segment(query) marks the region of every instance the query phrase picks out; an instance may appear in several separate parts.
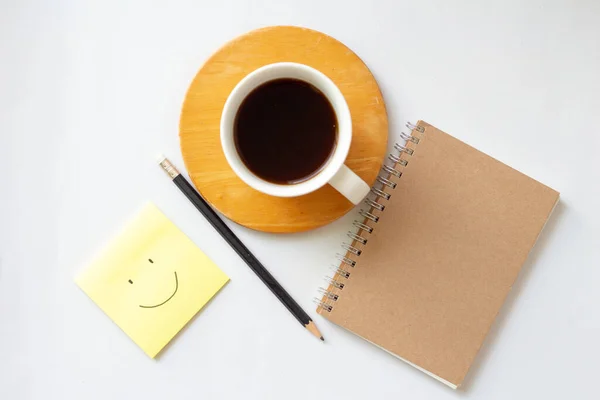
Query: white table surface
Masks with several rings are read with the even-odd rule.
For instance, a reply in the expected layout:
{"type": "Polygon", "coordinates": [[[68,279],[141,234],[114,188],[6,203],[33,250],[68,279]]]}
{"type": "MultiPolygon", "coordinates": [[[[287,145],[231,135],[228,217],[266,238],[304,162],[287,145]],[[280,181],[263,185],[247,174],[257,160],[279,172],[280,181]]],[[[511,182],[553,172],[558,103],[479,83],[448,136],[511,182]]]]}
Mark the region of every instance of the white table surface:
{"type": "Polygon", "coordinates": [[[2,164],[0,206],[0,399],[354,399],[377,398],[420,399],[598,399],[597,377],[600,341],[600,3],[590,0],[477,2],[473,1],[257,1],[49,1],[1,0],[0,5],[0,160],[2,164]],[[312,300],[354,215],[312,232],[288,235],[263,234],[229,224],[315,320],[327,340],[322,344],[301,327],[155,166],[155,154],[161,151],[182,167],[178,138],[178,118],[186,88],[205,59],[225,42],[249,30],[273,24],[301,25],[326,32],[347,44],[369,65],[383,89],[394,138],[405,120],[424,119],[561,192],[561,201],[535,248],[461,390],[454,391],[316,315],[312,300]],[[158,358],[152,362],[73,284],[73,277],[146,199],[154,202],[231,277],[231,282],[158,358]]]}

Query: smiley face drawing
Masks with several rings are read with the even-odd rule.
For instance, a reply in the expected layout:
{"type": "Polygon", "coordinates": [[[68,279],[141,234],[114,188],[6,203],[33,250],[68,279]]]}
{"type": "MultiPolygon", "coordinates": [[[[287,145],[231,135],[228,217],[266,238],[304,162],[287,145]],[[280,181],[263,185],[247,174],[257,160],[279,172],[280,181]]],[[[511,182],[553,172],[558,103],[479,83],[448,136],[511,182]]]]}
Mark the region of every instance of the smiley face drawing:
{"type": "MultiPolygon", "coordinates": [[[[144,308],[155,308],[163,305],[173,298],[177,292],[179,285],[178,280],[177,273],[178,272],[174,271],[175,281],[175,288],[171,296],[159,304],[153,305],[139,305],[139,307],[144,308]]],[[[151,259],[148,259],[149,262],[153,264],[155,262],[151,259]]],[[[130,279],[128,281],[131,285],[134,282],[130,279]]]]}
{"type": "MultiPolygon", "coordinates": [[[[211,298],[228,282],[229,278],[186,236],[152,204],[148,204],[107,247],[104,252],[74,279],[79,287],[149,356],[154,358],[211,298]]],[[[97,340],[110,340],[100,336],[97,340]]]]}

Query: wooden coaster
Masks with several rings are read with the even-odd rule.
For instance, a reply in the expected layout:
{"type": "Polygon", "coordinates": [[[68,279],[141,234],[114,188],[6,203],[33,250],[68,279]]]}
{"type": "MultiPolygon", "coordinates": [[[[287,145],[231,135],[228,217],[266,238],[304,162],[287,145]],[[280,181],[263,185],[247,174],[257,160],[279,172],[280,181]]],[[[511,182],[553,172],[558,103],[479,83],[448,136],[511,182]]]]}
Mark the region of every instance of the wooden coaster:
{"type": "Polygon", "coordinates": [[[228,164],[221,148],[219,127],[221,114],[225,101],[234,87],[245,75],[266,64],[286,61],[306,64],[323,72],[339,87],[346,99],[352,115],[353,133],[352,145],[346,163],[349,167],[370,185],[374,183],[383,161],[387,146],[388,122],[383,98],[375,79],[367,67],[356,54],[340,42],[320,32],[292,26],[277,26],[255,30],[237,38],[223,46],[207,61],[197,74],[186,95],[180,119],[180,143],[184,161],[191,179],[204,198],[215,208],[230,219],[251,229],[270,232],[299,232],[323,226],[339,218],[352,209],[353,205],[329,185],[307,195],[294,198],[279,198],[263,194],[251,188],[238,178],[228,164]]]}

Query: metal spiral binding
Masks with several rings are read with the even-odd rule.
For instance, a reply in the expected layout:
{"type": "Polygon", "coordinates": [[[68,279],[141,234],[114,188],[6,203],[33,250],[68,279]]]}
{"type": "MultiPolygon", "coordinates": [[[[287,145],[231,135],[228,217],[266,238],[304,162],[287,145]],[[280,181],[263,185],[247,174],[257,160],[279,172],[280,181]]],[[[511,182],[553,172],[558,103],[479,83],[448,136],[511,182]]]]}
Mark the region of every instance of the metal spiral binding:
{"type": "Polygon", "coordinates": [[[383,176],[379,176],[376,178],[378,182],[385,186],[395,189],[397,185],[396,183],[391,181],[388,179],[381,177],[383,176]]]}
{"type": "Polygon", "coordinates": [[[388,157],[390,160],[403,166],[407,166],[408,165],[408,161],[406,160],[404,160],[393,154],[389,154],[388,157]]]}
{"type": "Polygon", "coordinates": [[[376,223],[379,221],[379,217],[371,213],[361,209],[359,213],[362,216],[376,223]]]}
{"type": "Polygon", "coordinates": [[[389,166],[384,164],[382,167],[382,170],[391,175],[393,175],[399,178],[402,176],[402,173],[399,171],[389,166]]]}
{"type": "Polygon", "coordinates": [[[334,308],[330,305],[315,297],[314,299],[313,297],[313,302],[318,305],[318,307],[326,311],[331,312],[333,309],[334,308]]]}
{"type": "Polygon", "coordinates": [[[368,244],[367,243],[367,239],[351,231],[348,231],[347,235],[352,239],[364,245],[368,244]]]}
{"type": "Polygon", "coordinates": [[[350,272],[339,267],[335,267],[334,265],[333,271],[336,272],[334,273],[344,278],[348,279],[350,276],[350,272]]]}
{"type": "Polygon", "coordinates": [[[329,285],[333,286],[338,289],[340,289],[340,290],[344,288],[344,284],[338,281],[331,277],[326,277],[326,280],[329,285]]]}
{"type": "Polygon", "coordinates": [[[403,132],[401,132],[400,135],[402,139],[408,142],[408,141],[412,141],[413,143],[418,144],[420,139],[417,138],[413,136],[407,134],[403,132]]]}
{"type": "Polygon", "coordinates": [[[353,225],[361,230],[364,230],[369,233],[372,233],[373,229],[373,228],[359,221],[355,220],[353,223],[353,225]]]}
{"type": "Polygon", "coordinates": [[[342,248],[346,250],[346,251],[358,256],[360,256],[362,252],[363,251],[347,243],[343,243],[342,246],[342,248]]]}
{"type": "MultiPolygon", "coordinates": [[[[388,159],[392,161],[393,165],[382,165],[382,172],[376,179],[376,185],[371,188],[374,198],[367,197],[364,202],[369,208],[360,210],[359,214],[363,217],[364,221],[354,220],[353,225],[357,228],[356,232],[348,231],[347,235],[353,241],[349,243],[343,243],[341,247],[345,250],[345,254],[336,253],[336,257],[340,262],[340,266],[333,269],[334,277],[326,277],[328,288],[319,287],[319,292],[323,297],[313,299],[319,308],[330,313],[335,306],[330,302],[336,302],[345,286],[344,280],[350,279],[350,272],[344,269],[344,264],[354,268],[357,263],[356,258],[361,256],[364,247],[368,241],[365,235],[372,234],[375,228],[371,225],[379,223],[380,214],[385,210],[385,202],[390,200],[392,194],[385,190],[394,190],[398,184],[393,180],[393,176],[397,179],[402,177],[402,172],[396,169],[397,164],[405,168],[408,164],[408,160],[401,158],[403,154],[413,156],[416,150],[414,146],[409,147],[405,144],[395,143],[393,148],[400,154],[389,154],[388,159]]],[[[402,132],[399,136],[407,143],[418,145],[422,137],[413,136],[402,132]]],[[[424,127],[407,122],[406,126],[412,133],[417,132],[421,134],[425,133],[424,127]]]]}
{"type": "Polygon", "coordinates": [[[411,131],[416,130],[421,133],[424,133],[425,130],[424,127],[413,124],[411,122],[407,122],[405,126],[411,131]]]}
{"type": "Polygon", "coordinates": [[[376,209],[380,211],[383,211],[385,208],[385,206],[369,198],[366,198],[364,201],[367,205],[376,209]]]}
{"type": "Polygon", "coordinates": [[[395,143],[394,147],[397,151],[402,152],[404,152],[410,155],[413,155],[414,151],[411,149],[406,147],[406,146],[395,143]]]}
{"type": "Polygon", "coordinates": [[[341,254],[337,253],[336,252],[336,256],[338,260],[344,263],[353,267],[356,265],[356,261],[353,260],[341,254]]]}
{"type": "Polygon", "coordinates": [[[374,187],[372,187],[371,190],[371,192],[378,196],[387,200],[389,200],[391,196],[390,194],[383,191],[374,187]]]}
{"type": "Polygon", "coordinates": [[[319,288],[318,291],[321,294],[329,299],[333,300],[334,301],[338,301],[336,300],[340,297],[338,295],[334,293],[323,288],[319,288]]]}

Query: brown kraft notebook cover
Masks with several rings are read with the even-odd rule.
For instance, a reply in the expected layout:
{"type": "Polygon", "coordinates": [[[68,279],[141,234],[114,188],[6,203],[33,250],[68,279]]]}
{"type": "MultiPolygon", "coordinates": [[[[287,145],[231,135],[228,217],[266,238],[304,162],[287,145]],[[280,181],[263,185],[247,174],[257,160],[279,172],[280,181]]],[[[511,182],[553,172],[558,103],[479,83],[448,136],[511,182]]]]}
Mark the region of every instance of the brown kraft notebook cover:
{"type": "Polygon", "coordinates": [[[455,389],[461,384],[530,251],[558,201],[559,193],[420,120],[411,136],[395,168],[402,175],[387,174],[382,176],[396,184],[395,188],[381,186],[382,190],[390,194],[390,198],[379,197],[377,202],[386,207],[383,212],[371,207],[370,213],[378,218],[377,223],[366,217],[363,223],[373,228],[371,234],[365,228],[358,231],[359,239],[351,244],[361,255],[349,251],[344,255],[355,262],[342,262],[339,267],[350,274],[347,279],[344,272],[336,274],[317,311],[326,318],[384,349],[455,389]],[[368,241],[363,246],[361,237],[368,241]]]}

